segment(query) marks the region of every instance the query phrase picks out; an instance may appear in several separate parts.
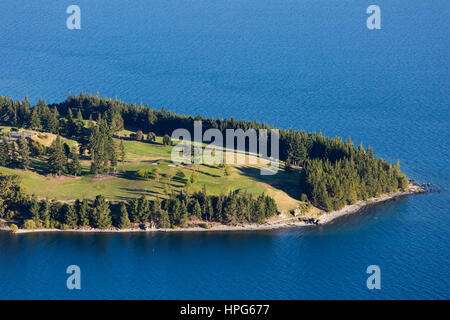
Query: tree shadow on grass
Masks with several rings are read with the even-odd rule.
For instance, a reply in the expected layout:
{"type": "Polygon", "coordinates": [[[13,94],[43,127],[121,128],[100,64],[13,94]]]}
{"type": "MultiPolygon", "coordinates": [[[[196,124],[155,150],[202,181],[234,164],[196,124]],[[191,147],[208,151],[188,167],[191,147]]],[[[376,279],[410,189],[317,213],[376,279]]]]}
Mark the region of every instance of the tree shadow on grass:
{"type": "Polygon", "coordinates": [[[119,189],[128,192],[126,193],[133,194],[134,196],[130,198],[136,198],[142,196],[142,195],[147,196],[154,196],[161,195],[161,193],[154,191],[145,189],[127,188],[123,187],[119,189]]]}
{"type": "Polygon", "coordinates": [[[199,172],[197,173],[205,175],[215,178],[219,178],[222,176],[214,174],[206,172],[207,171],[198,170],[195,172],[199,172]]]}
{"type": "Polygon", "coordinates": [[[151,179],[148,179],[141,177],[137,174],[138,170],[128,170],[121,174],[121,178],[129,180],[140,181],[146,181],[151,179]]]}
{"type": "Polygon", "coordinates": [[[242,166],[240,167],[235,167],[235,169],[243,175],[252,178],[256,181],[267,184],[274,188],[281,190],[296,200],[300,200],[300,171],[290,171],[280,168],[278,172],[274,175],[261,175],[260,168],[253,167],[247,166],[242,166]]]}
{"type": "MultiPolygon", "coordinates": [[[[193,167],[189,166],[185,166],[184,169],[193,172],[198,172],[196,173],[201,174],[215,178],[220,178],[221,176],[216,174],[210,173],[206,171],[204,171],[199,169],[197,170],[193,167]]],[[[204,166],[212,168],[214,167],[207,165],[204,164],[201,164],[201,166],[204,166]]]]}
{"type": "Polygon", "coordinates": [[[31,170],[41,175],[45,175],[49,173],[50,169],[48,162],[40,160],[32,159],[31,164],[31,170]]]}

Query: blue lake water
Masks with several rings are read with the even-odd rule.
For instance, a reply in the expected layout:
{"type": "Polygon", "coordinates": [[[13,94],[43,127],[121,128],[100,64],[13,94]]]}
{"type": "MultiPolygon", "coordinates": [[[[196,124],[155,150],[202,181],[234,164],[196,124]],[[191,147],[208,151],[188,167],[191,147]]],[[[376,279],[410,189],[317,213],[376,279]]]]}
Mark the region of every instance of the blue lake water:
{"type": "Polygon", "coordinates": [[[449,191],[450,125],[449,72],[450,42],[448,28],[450,8],[447,0],[423,1],[415,0],[375,1],[381,7],[382,30],[369,31],[366,27],[366,8],[373,2],[314,0],[251,0],[215,1],[162,0],[125,2],[116,0],[76,1],[81,9],[81,30],[67,30],[66,23],[68,1],[16,1],[0,1],[0,94],[22,99],[27,93],[34,103],[43,95],[49,103],[65,99],[68,93],[90,92],[119,98],[130,103],[142,101],[156,107],[165,106],[179,113],[254,119],[282,127],[319,131],[331,136],[351,136],[355,142],[373,146],[376,154],[392,161],[399,159],[408,176],[422,182],[432,182],[442,192],[412,197],[378,205],[352,217],[342,219],[320,229],[289,230],[268,232],[196,234],[42,234],[14,235],[0,232],[0,298],[77,299],[119,298],[170,299],[220,298],[273,299],[393,299],[450,299],[450,196],[449,191]],[[66,266],[78,264],[82,271],[82,291],[66,290],[66,266]],[[382,290],[371,291],[366,288],[366,267],[373,264],[380,265],[382,290]]]}

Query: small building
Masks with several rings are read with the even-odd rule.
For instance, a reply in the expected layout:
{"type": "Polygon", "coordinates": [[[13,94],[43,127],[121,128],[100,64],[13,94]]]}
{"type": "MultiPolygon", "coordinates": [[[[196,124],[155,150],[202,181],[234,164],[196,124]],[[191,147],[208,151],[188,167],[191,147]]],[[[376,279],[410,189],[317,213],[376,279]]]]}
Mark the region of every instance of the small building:
{"type": "Polygon", "coordinates": [[[32,132],[23,131],[19,132],[10,131],[8,132],[4,132],[0,133],[0,140],[4,140],[3,139],[8,142],[12,141],[16,141],[22,138],[31,138],[31,137],[36,135],[36,133],[32,132]]]}

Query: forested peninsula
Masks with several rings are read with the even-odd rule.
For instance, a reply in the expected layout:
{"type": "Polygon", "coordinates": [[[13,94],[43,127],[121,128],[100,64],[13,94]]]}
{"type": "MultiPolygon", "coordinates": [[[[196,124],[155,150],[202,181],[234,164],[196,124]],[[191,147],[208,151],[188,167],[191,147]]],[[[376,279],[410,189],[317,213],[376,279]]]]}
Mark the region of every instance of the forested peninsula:
{"type": "MultiPolygon", "coordinates": [[[[270,137],[275,128],[268,124],[252,121],[180,115],[163,108],[158,110],[142,104],[129,104],[119,100],[82,93],[50,105],[43,99],[32,106],[27,98],[15,101],[11,98],[0,95],[0,228],[17,232],[28,230],[130,231],[137,230],[239,230],[247,226],[251,229],[324,222],[330,220],[331,212],[348,212],[365,204],[423,191],[420,187],[412,185],[400,169],[399,162],[392,164],[381,158],[375,156],[371,147],[355,146],[349,137],[346,141],[300,130],[279,129],[279,151],[280,169],[274,176],[260,176],[259,170],[265,163],[239,165],[226,164],[175,164],[169,159],[174,143],[171,139],[172,132],[180,127],[194,133],[194,121],[202,121],[204,131],[213,128],[225,133],[225,129],[266,129],[270,137]]],[[[248,150],[240,150],[249,158],[253,156],[248,150]]],[[[235,151],[224,149],[224,153],[235,151]]]]}

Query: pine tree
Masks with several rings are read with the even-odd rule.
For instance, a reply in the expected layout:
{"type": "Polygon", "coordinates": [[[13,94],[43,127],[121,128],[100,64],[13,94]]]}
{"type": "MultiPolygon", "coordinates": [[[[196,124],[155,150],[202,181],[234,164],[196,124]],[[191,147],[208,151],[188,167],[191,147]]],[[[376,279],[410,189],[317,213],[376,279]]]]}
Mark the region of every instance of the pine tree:
{"type": "Polygon", "coordinates": [[[47,228],[49,223],[50,217],[50,203],[47,199],[41,202],[40,213],[40,218],[45,224],[47,228]]]}
{"type": "Polygon", "coordinates": [[[118,159],[119,156],[117,151],[117,147],[113,139],[111,139],[110,144],[110,163],[113,170],[114,171],[116,170],[118,159]]]}
{"type": "Polygon", "coordinates": [[[30,125],[33,130],[37,130],[41,129],[41,121],[39,113],[39,110],[37,106],[36,105],[33,109],[31,119],[31,121],[30,125]]]}
{"type": "Polygon", "coordinates": [[[139,222],[139,199],[132,199],[130,203],[130,210],[129,215],[131,222],[139,222]]]}
{"type": "Polygon", "coordinates": [[[68,162],[68,170],[71,175],[78,176],[80,175],[82,171],[82,167],[77,150],[76,146],[73,146],[70,154],[72,160],[69,164],[68,162]]]}
{"type": "MultiPolygon", "coordinates": [[[[109,128],[106,120],[102,120],[102,118],[99,113],[98,125],[93,127],[89,138],[89,149],[93,164],[91,164],[91,172],[94,174],[103,174],[108,172],[110,162],[114,169],[117,164],[117,153],[116,149],[112,135],[111,129],[109,128]]],[[[106,114],[103,118],[106,119],[106,114]]]]}
{"type": "Polygon", "coordinates": [[[111,129],[113,133],[116,133],[124,129],[124,121],[120,113],[115,113],[111,120],[111,129]]]}
{"type": "Polygon", "coordinates": [[[90,222],[89,221],[89,205],[87,200],[81,200],[77,199],[75,202],[75,210],[77,214],[78,220],[78,224],[81,226],[89,226],[90,222]]]}
{"type": "Polygon", "coordinates": [[[202,212],[201,207],[198,201],[199,200],[195,200],[195,201],[192,212],[193,215],[199,218],[201,218],[202,212]]]}
{"type": "Polygon", "coordinates": [[[130,220],[129,218],[127,209],[125,204],[123,203],[122,202],[120,209],[120,218],[118,226],[121,229],[125,229],[130,227],[130,220]]]}
{"type": "Polygon", "coordinates": [[[95,200],[94,205],[93,217],[94,227],[104,229],[109,228],[111,225],[111,218],[110,213],[109,204],[102,195],[98,195],[95,200]]]}
{"type": "Polygon", "coordinates": [[[180,219],[180,201],[179,199],[175,199],[170,201],[171,202],[171,206],[169,208],[169,217],[172,225],[179,225],[180,219]]]}
{"type": "Polygon", "coordinates": [[[20,162],[23,169],[28,170],[29,167],[31,162],[30,156],[30,152],[28,144],[28,142],[25,138],[21,138],[19,141],[19,146],[20,162]]]}
{"type": "Polygon", "coordinates": [[[157,221],[159,217],[161,209],[161,202],[159,198],[158,198],[154,200],[152,205],[151,208],[151,221],[157,221]]]}
{"type": "Polygon", "coordinates": [[[400,174],[402,175],[398,178],[398,188],[400,188],[405,191],[406,191],[409,184],[409,181],[404,174],[400,174]]]}
{"type": "Polygon", "coordinates": [[[234,194],[230,194],[227,198],[224,205],[224,211],[223,209],[225,219],[224,220],[226,223],[231,224],[235,224],[237,221],[237,200],[234,194]]]}
{"type": "Polygon", "coordinates": [[[73,122],[73,113],[70,107],[68,110],[68,118],[69,122],[73,122]]]}
{"type": "Polygon", "coordinates": [[[34,220],[37,224],[39,221],[40,216],[39,203],[37,199],[33,195],[31,202],[29,212],[30,210],[30,219],[34,220]]]}
{"type": "Polygon", "coordinates": [[[263,223],[265,219],[266,211],[265,203],[264,200],[263,196],[259,196],[257,200],[255,213],[256,217],[255,218],[255,222],[259,223],[263,223]]]}
{"type": "Polygon", "coordinates": [[[53,173],[59,175],[63,174],[66,170],[67,164],[67,160],[60,136],[58,135],[57,139],[52,143],[51,148],[51,154],[49,160],[49,164],[51,169],[53,173]]]}
{"type": "Polygon", "coordinates": [[[6,141],[4,137],[2,140],[2,142],[0,142],[0,166],[5,166],[5,167],[9,166],[10,162],[9,153],[8,143],[6,141]]]}
{"type": "Polygon", "coordinates": [[[171,227],[171,223],[170,218],[167,211],[163,210],[160,211],[159,220],[159,226],[162,228],[169,228],[171,227]]]}
{"type": "Polygon", "coordinates": [[[273,216],[277,213],[278,209],[276,203],[274,199],[268,196],[265,197],[266,209],[266,218],[272,217],[273,216]]]}
{"type": "Polygon", "coordinates": [[[216,207],[214,213],[214,217],[216,221],[221,222],[224,220],[223,217],[223,201],[222,196],[220,196],[217,198],[216,207]]]}
{"type": "Polygon", "coordinates": [[[207,199],[206,197],[204,212],[204,219],[209,221],[210,220],[211,220],[214,214],[211,199],[209,196],[207,199]]]}
{"type": "Polygon", "coordinates": [[[77,116],[77,120],[79,121],[83,121],[83,117],[80,109],[78,109],[77,116]]]}
{"type": "Polygon", "coordinates": [[[146,199],[145,196],[141,196],[141,197],[139,200],[138,212],[139,222],[144,223],[148,221],[150,216],[150,204],[149,200],[146,199]]]}
{"type": "Polygon", "coordinates": [[[18,152],[16,143],[13,141],[9,143],[8,144],[8,148],[9,162],[10,166],[14,168],[20,163],[18,155],[19,154],[18,152]]]}
{"type": "Polygon", "coordinates": [[[182,201],[180,207],[180,212],[179,225],[181,226],[185,226],[188,220],[188,211],[186,205],[184,201],[182,201]]]}
{"type": "Polygon", "coordinates": [[[78,219],[76,211],[74,206],[69,204],[65,204],[63,210],[63,211],[65,214],[64,219],[64,223],[68,225],[68,226],[72,228],[76,227],[78,223],[78,219]]]}
{"type": "Polygon", "coordinates": [[[126,153],[125,147],[124,144],[122,140],[120,140],[119,151],[119,157],[121,162],[123,163],[125,159],[126,153]]]}
{"type": "Polygon", "coordinates": [[[39,212],[39,216],[42,221],[44,221],[50,218],[50,201],[47,200],[49,199],[45,199],[45,200],[41,202],[41,206],[39,212]]]}
{"type": "MultiPolygon", "coordinates": [[[[100,136],[101,136],[98,126],[94,126],[91,131],[89,142],[89,150],[92,161],[91,166],[91,174],[98,174],[102,172],[103,161],[102,159],[104,150],[103,146],[103,142],[100,136]]],[[[100,117],[99,120],[100,122],[100,117]]]]}
{"type": "Polygon", "coordinates": [[[59,124],[58,117],[59,115],[57,110],[56,107],[53,110],[53,111],[50,116],[48,123],[48,130],[52,133],[57,134],[59,130],[59,124]]]}

